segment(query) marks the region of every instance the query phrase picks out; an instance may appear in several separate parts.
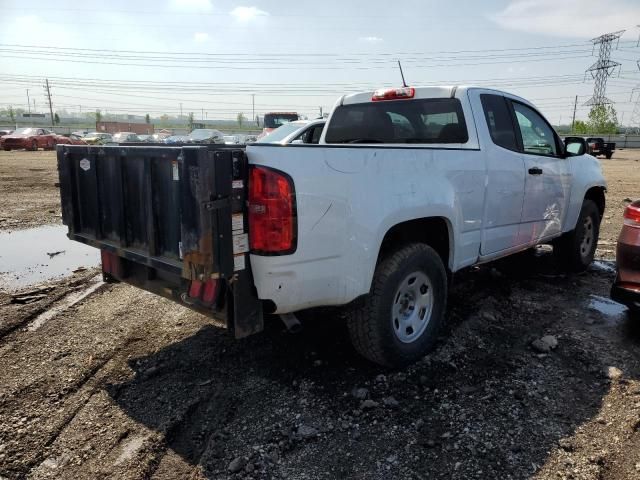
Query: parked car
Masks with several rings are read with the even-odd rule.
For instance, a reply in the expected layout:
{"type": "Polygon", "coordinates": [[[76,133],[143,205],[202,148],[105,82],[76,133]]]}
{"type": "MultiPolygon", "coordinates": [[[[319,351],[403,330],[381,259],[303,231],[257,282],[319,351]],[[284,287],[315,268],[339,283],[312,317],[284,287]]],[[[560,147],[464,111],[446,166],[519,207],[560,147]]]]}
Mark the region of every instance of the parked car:
{"type": "Polygon", "coordinates": [[[50,150],[54,149],[56,144],[56,134],[48,130],[41,128],[36,128],[29,127],[25,128],[19,128],[12,133],[4,136],[0,140],[0,146],[6,151],[17,149],[25,149],[35,151],[39,148],[50,150]]]}
{"type": "Polygon", "coordinates": [[[91,132],[84,136],[83,139],[87,144],[92,145],[102,145],[113,141],[112,135],[108,133],[96,132],[91,132]]]}
{"type": "Polygon", "coordinates": [[[174,135],[167,137],[164,139],[164,143],[167,144],[185,144],[189,143],[189,137],[186,135],[174,135]]]}
{"type": "Polygon", "coordinates": [[[617,272],[616,278],[611,291],[611,296],[613,300],[626,305],[633,311],[640,312],[640,199],[627,206],[624,212],[624,221],[622,229],[618,239],[616,254],[617,272]]]}
{"type": "Polygon", "coordinates": [[[138,135],[138,138],[140,142],[147,143],[153,142],[153,136],[151,135],[144,134],[142,135],[138,135]]]}
{"type": "Polygon", "coordinates": [[[218,130],[212,129],[194,129],[188,136],[188,143],[205,144],[212,144],[210,143],[224,144],[225,142],[223,138],[224,134],[218,130]]]}
{"type": "Polygon", "coordinates": [[[152,138],[151,142],[156,143],[163,143],[165,139],[169,138],[171,135],[168,133],[155,133],[151,136],[152,138]]]}
{"type": "Polygon", "coordinates": [[[244,143],[242,140],[240,135],[224,135],[223,138],[225,144],[232,145],[238,145],[244,143]]]}
{"type": "Polygon", "coordinates": [[[263,124],[263,130],[258,137],[258,139],[264,136],[283,125],[289,122],[299,120],[300,116],[295,112],[269,112],[264,115],[263,124]]]}
{"type": "Polygon", "coordinates": [[[80,137],[83,137],[89,134],[90,132],[90,130],[78,130],[80,131],[76,131],[72,132],[72,134],[80,137]]]}
{"type": "Polygon", "coordinates": [[[257,141],[257,136],[255,135],[247,135],[245,138],[245,144],[253,143],[257,141]]]}
{"type": "Polygon", "coordinates": [[[603,138],[597,137],[584,137],[588,145],[588,153],[594,156],[603,155],[606,159],[611,159],[616,145],[614,142],[605,142],[603,138]]]}
{"type": "Polygon", "coordinates": [[[56,145],[64,144],[75,145],[88,145],[88,143],[80,136],[72,133],[67,135],[56,135],[56,145]]]}
{"type": "Polygon", "coordinates": [[[141,142],[137,134],[132,132],[119,132],[113,135],[112,141],[116,143],[134,143],[141,142]]]}
{"type": "Polygon", "coordinates": [[[300,120],[289,122],[279,127],[258,140],[259,143],[298,144],[318,144],[323,130],[326,123],[326,119],[317,119],[315,120],[300,120]]]}
{"type": "Polygon", "coordinates": [[[342,310],[354,347],[370,361],[389,366],[404,365],[422,358],[434,346],[444,324],[449,285],[456,271],[550,243],[566,268],[581,272],[593,261],[604,211],[606,183],[598,160],[587,154],[584,138],[570,137],[563,143],[546,119],[525,99],[495,90],[461,87],[409,87],[346,95],[339,99],[325,125],[318,145],[284,145],[259,143],[236,148],[210,146],[167,149],[166,154],[135,152],[154,167],[133,172],[126,162],[114,162],[114,169],[90,168],[127,153],[127,147],[103,147],[103,155],[87,156],[86,148],[68,146],[58,151],[64,223],[69,226],[69,238],[102,248],[103,270],[106,279],[128,282],[220,320],[238,339],[263,330],[265,314],[279,314],[287,326],[296,326],[298,312],[321,306],[342,310]],[[135,250],[131,245],[131,232],[135,232],[135,250]],[[138,192],[147,192],[143,203],[138,192]],[[97,192],[88,185],[102,185],[97,192]]]}
{"type": "Polygon", "coordinates": [[[11,134],[14,131],[12,130],[0,130],[0,137],[11,134]]]}

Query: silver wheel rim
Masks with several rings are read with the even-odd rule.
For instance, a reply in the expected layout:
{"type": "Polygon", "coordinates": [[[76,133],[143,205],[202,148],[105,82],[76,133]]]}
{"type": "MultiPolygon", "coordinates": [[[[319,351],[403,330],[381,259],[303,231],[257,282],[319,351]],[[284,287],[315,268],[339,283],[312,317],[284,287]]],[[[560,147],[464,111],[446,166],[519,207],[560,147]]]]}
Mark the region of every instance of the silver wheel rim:
{"type": "Polygon", "coordinates": [[[391,311],[391,319],[393,330],[398,340],[404,343],[412,343],[422,335],[431,318],[434,301],[432,284],[428,276],[422,272],[416,271],[406,276],[400,284],[394,296],[391,311]]]}
{"type": "Polygon", "coordinates": [[[593,220],[591,216],[587,216],[584,220],[583,225],[583,236],[582,241],[580,245],[580,254],[583,259],[589,257],[591,252],[594,241],[595,236],[594,227],[595,226],[593,220]]]}

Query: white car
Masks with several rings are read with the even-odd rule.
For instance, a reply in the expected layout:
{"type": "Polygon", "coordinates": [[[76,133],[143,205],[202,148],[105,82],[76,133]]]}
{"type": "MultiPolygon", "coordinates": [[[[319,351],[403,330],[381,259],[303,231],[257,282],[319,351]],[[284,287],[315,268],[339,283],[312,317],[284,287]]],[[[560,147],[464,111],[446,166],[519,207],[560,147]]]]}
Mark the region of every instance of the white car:
{"type": "Polygon", "coordinates": [[[560,261],[571,270],[585,270],[593,260],[604,210],[606,185],[599,161],[586,153],[586,140],[571,136],[563,143],[546,119],[527,100],[498,90],[462,87],[408,87],[347,95],[338,100],[316,144],[294,144],[301,132],[291,132],[275,143],[259,143],[234,149],[196,148],[168,149],[163,157],[151,151],[155,168],[130,177],[125,186],[135,192],[150,188],[157,204],[120,208],[128,214],[127,225],[137,233],[135,250],[129,250],[127,229],[105,241],[95,234],[121,224],[105,216],[111,211],[98,203],[129,201],[119,184],[123,177],[119,170],[92,168],[92,162],[109,162],[109,155],[121,157],[127,148],[105,149],[102,155],[88,155],[85,147],[66,147],[58,152],[64,222],[71,227],[69,237],[103,248],[103,272],[111,277],[157,293],[224,322],[238,339],[262,330],[264,313],[280,315],[288,326],[295,325],[296,313],[315,307],[342,308],[354,346],[365,357],[382,365],[397,366],[416,361],[433,347],[444,323],[449,285],[456,271],[551,242],[560,261]],[[159,206],[176,202],[181,215],[169,214],[159,206]],[[90,185],[104,185],[97,198],[90,185]]]}
{"type": "Polygon", "coordinates": [[[286,144],[318,144],[324,127],[326,123],[326,119],[317,119],[313,120],[298,120],[289,122],[279,127],[256,141],[259,143],[269,143],[285,145],[286,144]]]}

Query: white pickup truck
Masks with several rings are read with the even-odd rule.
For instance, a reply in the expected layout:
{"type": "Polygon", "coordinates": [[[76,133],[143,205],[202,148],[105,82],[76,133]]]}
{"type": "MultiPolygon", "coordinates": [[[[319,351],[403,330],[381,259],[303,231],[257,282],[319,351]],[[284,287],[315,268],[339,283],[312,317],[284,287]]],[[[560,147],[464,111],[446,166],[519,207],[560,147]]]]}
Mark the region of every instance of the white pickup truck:
{"type": "Polygon", "coordinates": [[[60,147],[59,154],[64,219],[71,238],[102,248],[104,275],[153,291],[221,320],[239,337],[262,330],[263,314],[281,315],[291,325],[297,311],[330,306],[344,308],[354,346],[366,359],[393,367],[415,361],[431,348],[445,320],[448,287],[455,271],[531,248],[540,243],[552,243],[557,257],[573,270],[584,270],[593,260],[605,203],[606,184],[598,161],[585,153],[584,139],[568,138],[563,142],[533,105],[520,97],[494,90],[468,87],[406,87],[344,96],[337,101],[317,145],[253,144],[245,152],[213,146],[203,153],[196,147],[172,148],[130,147],[125,151],[110,148],[60,147]]]}

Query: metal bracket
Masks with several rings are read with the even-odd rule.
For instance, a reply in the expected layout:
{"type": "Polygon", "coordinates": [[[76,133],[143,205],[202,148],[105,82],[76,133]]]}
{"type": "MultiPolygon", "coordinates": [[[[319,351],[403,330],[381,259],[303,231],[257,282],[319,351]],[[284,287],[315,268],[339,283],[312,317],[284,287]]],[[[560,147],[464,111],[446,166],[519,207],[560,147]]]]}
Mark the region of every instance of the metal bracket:
{"type": "Polygon", "coordinates": [[[203,207],[207,210],[215,210],[227,207],[230,207],[231,203],[229,197],[226,197],[207,202],[203,202],[203,207]]]}

